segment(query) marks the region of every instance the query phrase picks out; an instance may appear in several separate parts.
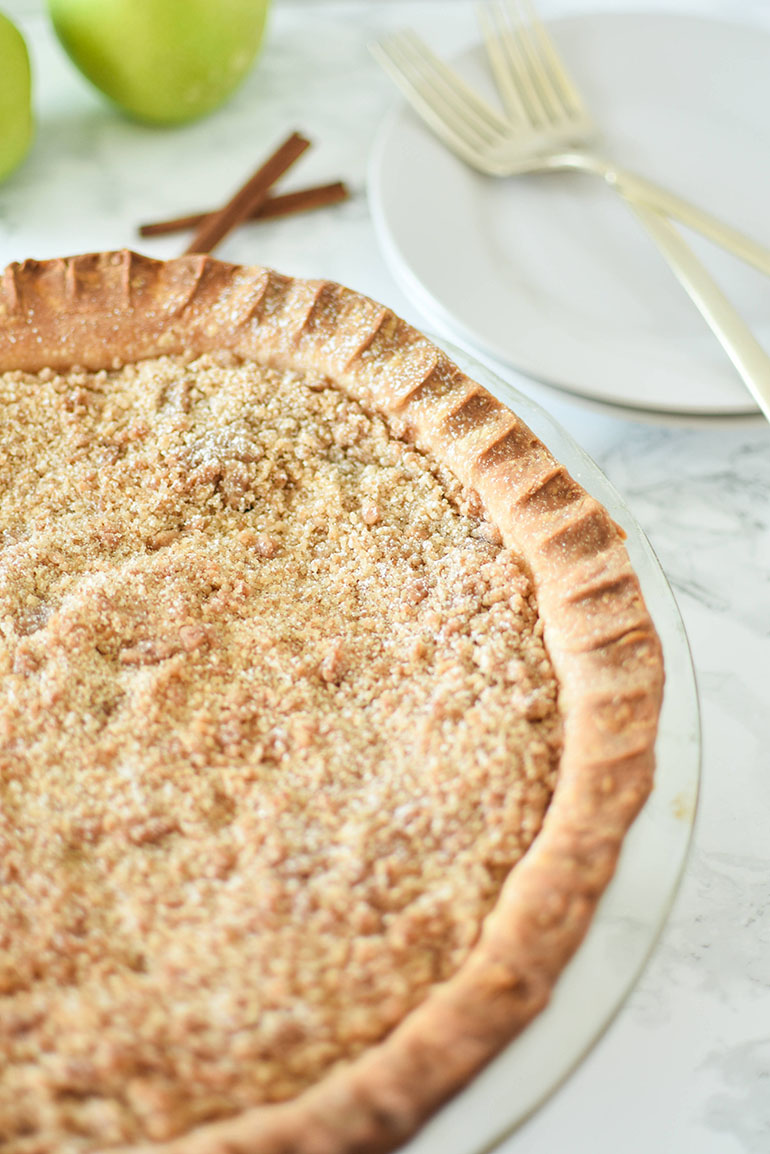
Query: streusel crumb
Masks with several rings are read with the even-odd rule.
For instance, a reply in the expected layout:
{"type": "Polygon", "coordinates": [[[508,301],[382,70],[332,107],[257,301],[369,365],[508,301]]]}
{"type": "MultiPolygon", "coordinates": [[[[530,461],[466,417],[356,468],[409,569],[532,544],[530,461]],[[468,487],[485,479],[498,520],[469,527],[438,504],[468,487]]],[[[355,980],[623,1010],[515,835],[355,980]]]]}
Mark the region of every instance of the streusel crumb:
{"type": "Polygon", "coordinates": [[[382,1037],[466,959],[505,876],[536,835],[551,794],[561,738],[555,687],[529,577],[445,472],[322,379],[309,380],[212,357],[158,359],[111,372],[0,376],[0,1148],[8,1154],[80,1154],[134,1140],[171,1138],[200,1122],[292,1096],[382,1037]]]}

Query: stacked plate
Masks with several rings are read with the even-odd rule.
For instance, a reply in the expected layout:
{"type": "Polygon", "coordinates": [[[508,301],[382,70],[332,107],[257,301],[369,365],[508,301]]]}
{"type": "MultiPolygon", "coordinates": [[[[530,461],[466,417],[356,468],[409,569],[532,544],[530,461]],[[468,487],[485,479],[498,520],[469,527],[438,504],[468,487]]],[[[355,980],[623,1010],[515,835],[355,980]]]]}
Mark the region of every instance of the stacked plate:
{"type": "MultiPolygon", "coordinates": [[[[471,171],[431,135],[413,111],[403,104],[386,121],[375,148],[370,171],[370,200],[378,234],[389,265],[404,291],[437,332],[535,378],[596,402],[659,414],[722,417],[756,413],[754,403],[718,343],[623,201],[597,178],[574,172],[496,179],[471,171]]],[[[754,28],[681,15],[618,13],[577,17],[548,25],[603,132],[602,150],[623,165],[658,181],[770,246],[770,228],[766,208],[770,174],[770,37],[754,28]]],[[[695,249],[759,338],[770,350],[770,280],[698,237],[687,234],[695,249]]],[[[483,48],[479,45],[454,62],[468,81],[495,101],[483,48]]]]}

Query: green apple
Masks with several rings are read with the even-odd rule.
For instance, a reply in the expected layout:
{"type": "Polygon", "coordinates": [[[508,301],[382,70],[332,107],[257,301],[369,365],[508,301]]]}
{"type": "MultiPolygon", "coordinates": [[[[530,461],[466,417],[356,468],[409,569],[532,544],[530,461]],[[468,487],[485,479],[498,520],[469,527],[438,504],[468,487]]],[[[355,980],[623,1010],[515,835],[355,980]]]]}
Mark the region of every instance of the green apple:
{"type": "Polygon", "coordinates": [[[260,46],[269,0],[47,0],[56,34],[73,62],[91,82],[131,116],[150,123],[173,124],[201,117],[225,101],[246,75],[260,46]]]}
{"type": "Polygon", "coordinates": [[[31,108],[31,78],[29,58],[23,36],[7,17],[0,13],[0,182],[9,175],[23,160],[30,146],[33,134],[33,120],[31,108]]]}

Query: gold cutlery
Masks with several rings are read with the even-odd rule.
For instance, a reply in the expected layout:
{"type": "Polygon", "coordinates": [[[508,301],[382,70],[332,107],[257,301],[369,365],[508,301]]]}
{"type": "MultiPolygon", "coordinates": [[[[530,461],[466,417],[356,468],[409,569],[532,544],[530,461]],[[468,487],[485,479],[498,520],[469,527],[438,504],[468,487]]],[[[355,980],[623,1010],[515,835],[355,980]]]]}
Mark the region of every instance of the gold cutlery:
{"type": "Polygon", "coordinates": [[[502,116],[412,33],[403,31],[371,47],[374,54],[431,130],[467,164],[486,174],[501,177],[553,170],[578,169],[598,174],[616,189],[634,212],[717,337],[765,416],[770,420],[770,359],[742,318],[668,219],[671,214],[770,274],[770,252],[707,213],[645,179],[622,170],[591,149],[599,133],[544,24],[536,16],[529,0],[485,6],[481,11],[480,19],[490,65],[507,114],[502,116]]]}

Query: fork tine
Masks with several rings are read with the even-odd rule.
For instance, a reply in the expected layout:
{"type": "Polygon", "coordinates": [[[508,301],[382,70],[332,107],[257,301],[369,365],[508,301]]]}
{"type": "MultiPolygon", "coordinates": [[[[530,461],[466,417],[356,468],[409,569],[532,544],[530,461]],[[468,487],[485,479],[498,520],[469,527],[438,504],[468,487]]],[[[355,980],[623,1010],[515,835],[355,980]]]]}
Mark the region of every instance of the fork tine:
{"type": "Polygon", "coordinates": [[[467,124],[462,120],[459,125],[467,131],[458,131],[457,122],[452,116],[452,111],[441,97],[431,90],[420,70],[416,69],[398,40],[392,38],[386,42],[372,44],[371,51],[398,86],[412,106],[438,136],[454,150],[472,148],[475,142],[474,136],[468,139],[467,124]]]}
{"type": "Polygon", "coordinates": [[[437,91],[441,91],[457,115],[461,116],[472,126],[492,140],[508,130],[503,118],[484,100],[452,69],[439,57],[432,52],[416,33],[407,30],[403,35],[413,60],[437,91]]]}
{"type": "Polygon", "coordinates": [[[546,59],[540,49],[541,45],[534,35],[532,28],[532,20],[534,13],[532,5],[524,0],[507,0],[509,19],[515,21],[532,78],[533,87],[539,92],[540,100],[548,119],[561,117],[563,110],[558,92],[554,87],[546,59]]]}
{"type": "Polygon", "coordinates": [[[529,128],[546,127],[558,111],[558,102],[551,88],[536,46],[531,40],[526,22],[519,14],[513,1],[497,0],[486,5],[479,13],[485,37],[488,54],[495,78],[510,116],[521,122],[522,117],[529,128]]]}
{"type": "MultiPolygon", "coordinates": [[[[480,142],[492,142],[507,131],[507,125],[500,115],[423,43],[414,32],[404,31],[379,44],[390,57],[392,63],[400,69],[423,99],[432,103],[437,114],[460,118],[480,142]]],[[[450,126],[460,130],[460,126],[454,123],[450,126]]]]}
{"type": "Polygon", "coordinates": [[[578,91],[569,74],[551,36],[548,32],[545,25],[536,12],[533,0],[519,0],[538,46],[540,57],[546,64],[550,81],[560,103],[572,116],[581,117],[586,115],[586,109],[578,91]]]}
{"type": "Polygon", "coordinates": [[[516,46],[508,44],[507,28],[500,26],[484,5],[478,4],[477,15],[489,61],[498,91],[510,120],[514,123],[531,125],[530,113],[513,78],[512,63],[511,58],[516,46]]]}
{"type": "Polygon", "coordinates": [[[558,96],[550,81],[549,76],[537,44],[532,36],[527,8],[514,0],[508,0],[502,7],[502,20],[507,18],[510,35],[515,38],[520,47],[520,56],[522,63],[521,82],[526,84],[530,100],[541,122],[548,122],[561,112],[558,96]]]}
{"type": "Polygon", "coordinates": [[[415,34],[398,34],[370,46],[372,53],[399,87],[413,107],[429,126],[448,146],[472,166],[487,171],[480,156],[490,143],[494,143],[508,129],[502,118],[423,45],[415,34]],[[466,104],[465,90],[470,94],[466,104]]]}
{"type": "Polygon", "coordinates": [[[527,0],[505,0],[503,10],[507,15],[511,36],[515,36],[520,47],[522,65],[521,82],[527,85],[532,104],[546,123],[565,117],[569,112],[562,102],[560,93],[553,81],[550,64],[555,51],[551,44],[551,53],[543,53],[543,40],[547,34],[540,21],[540,37],[532,28],[537,19],[532,3],[527,0]]]}

